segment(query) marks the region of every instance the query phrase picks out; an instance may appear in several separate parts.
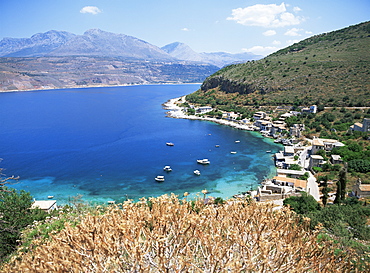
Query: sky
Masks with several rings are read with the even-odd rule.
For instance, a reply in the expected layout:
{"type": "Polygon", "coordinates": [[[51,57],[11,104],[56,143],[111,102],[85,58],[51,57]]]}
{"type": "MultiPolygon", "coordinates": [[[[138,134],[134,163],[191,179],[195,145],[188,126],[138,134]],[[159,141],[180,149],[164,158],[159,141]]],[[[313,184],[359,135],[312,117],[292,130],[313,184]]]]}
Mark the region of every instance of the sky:
{"type": "Polygon", "coordinates": [[[336,30],[370,20],[370,0],[292,0],[282,1],[272,0],[268,1],[258,0],[143,0],[0,0],[0,40],[5,37],[22,38],[28,38],[37,33],[42,33],[51,30],[67,31],[81,36],[86,30],[96,28],[110,32],[124,34],[136,37],[159,47],[175,42],[185,43],[197,52],[227,52],[232,53],[251,52],[255,54],[264,56],[311,36],[336,30]]]}

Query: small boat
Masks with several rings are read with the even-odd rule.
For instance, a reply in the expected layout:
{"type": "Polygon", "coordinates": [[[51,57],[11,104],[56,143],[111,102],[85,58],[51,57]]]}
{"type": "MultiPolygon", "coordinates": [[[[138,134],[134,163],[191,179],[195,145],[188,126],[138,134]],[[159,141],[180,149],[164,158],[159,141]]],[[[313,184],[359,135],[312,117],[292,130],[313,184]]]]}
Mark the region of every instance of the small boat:
{"type": "Polygon", "coordinates": [[[165,181],[164,176],[159,176],[159,174],[156,178],[155,176],[155,180],[158,182],[164,182],[165,181]]]}
{"type": "Polygon", "coordinates": [[[54,198],[54,196],[48,196],[48,199],[50,199],[54,198]]]}
{"type": "Polygon", "coordinates": [[[199,176],[201,174],[199,170],[196,170],[195,169],[194,174],[199,176]]]}
{"type": "Polygon", "coordinates": [[[217,146],[217,148],[221,146],[219,145],[215,145],[216,148],[217,146]]]}
{"type": "Polygon", "coordinates": [[[174,146],[174,143],[170,142],[166,142],[166,145],[169,146],[174,146]]]}
{"type": "Polygon", "coordinates": [[[271,153],[271,150],[267,150],[266,153],[271,153]]]}
{"type": "Polygon", "coordinates": [[[238,152],[234,151],[229,152],[232,154],[236,154],[238,152]]]}
{"type": "Polygon", "coordinates": [[[198,158],[197,163],[205,165],[208,164],[210,164],[210,161],[207,159],[199,159],[198,158]]]}
{"type": "Polygon", "coordinates": [[[167,172],[173,171],[172,170],[170,166],[166,166],[162,169],[167,172]]]}
{"type": "Polygon", "coordinates": [[[236,140],[235,143],[240,143],[240,140],[236,140]]]}

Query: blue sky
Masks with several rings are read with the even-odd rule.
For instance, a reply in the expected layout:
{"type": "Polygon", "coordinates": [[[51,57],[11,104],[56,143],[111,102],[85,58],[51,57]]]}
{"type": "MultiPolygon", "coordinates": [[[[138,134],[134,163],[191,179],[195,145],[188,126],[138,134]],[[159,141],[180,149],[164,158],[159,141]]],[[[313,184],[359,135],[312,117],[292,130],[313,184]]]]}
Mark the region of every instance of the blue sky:
{"type": "Polygon", "coordinates": [[[0,0],[0,39],[7,37],[13,37],[17,38],[30,37],[34,34],[51,30],[62,30],[82,35],[88,29],[97,28],[111,32],[124,34],[133,36],[160,47],[173,42],[182,42],[188,45],[197,52],[214,52],[221,51],[235,53],[246,51],[258,54],[265,55],[298,41],[314,35],[339,29],[362,22],[370,20],[370,0],[301,0],[278,1],[216,0],[62,0],[0,0]]]}

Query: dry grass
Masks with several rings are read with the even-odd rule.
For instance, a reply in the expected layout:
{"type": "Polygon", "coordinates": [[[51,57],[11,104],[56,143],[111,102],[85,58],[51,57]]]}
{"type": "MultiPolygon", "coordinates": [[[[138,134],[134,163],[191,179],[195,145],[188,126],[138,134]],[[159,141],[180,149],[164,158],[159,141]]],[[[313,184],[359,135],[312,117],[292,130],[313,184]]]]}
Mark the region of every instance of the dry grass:
{"type": "Polygon", "coordinates": [[[286,208],[274,211],[271,204],[258,204],[253,202],[229,200],[227,204],[221,206],[205,205],[202,199],[191,202],[172,196],[165,195],[158,198],[142,199],[139,203],[127,202],[119,206],[112,207],[103,215],[87,215],[80,225],[74,228],[67,225],[65,229],[43,245],[15,260],[3,268],[4,272],[346,272],[350,270],[349,252],[334,255],[335,246],[328,242],[318,242],[317,233],[309,230],[308,219],[300,223],[295,213],[286,208]]]}

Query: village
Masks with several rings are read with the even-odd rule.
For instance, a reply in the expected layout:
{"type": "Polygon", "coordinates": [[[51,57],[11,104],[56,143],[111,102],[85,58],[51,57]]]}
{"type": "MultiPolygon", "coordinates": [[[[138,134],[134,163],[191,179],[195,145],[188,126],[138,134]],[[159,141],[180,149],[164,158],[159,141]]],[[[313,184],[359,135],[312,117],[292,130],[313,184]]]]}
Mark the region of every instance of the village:
{"type": "MultiPolygon", "coordinates": [[[[260,186],[255,190],[249,191],[245,193],[236,195],[233,197],[242,198],[249,196],[258,201],[272,201],[280,206],[283,200],[291,196],[300,196],[302,192],[306,192],[315,198],[316,201],[320,202],[321,193],[319,189],[320,181],[317,181],[315,169],[327,163],[334,165],[343,163],[340,155],[331,155],[328,161],[318,151],[323,150],[329,153],[333,148],[345,146],[344,144],[334,139],[324,139],[315,137],[312,139],[305,138],[302,133],[305,129],[304,124],[294,124],[288,128],[285,119],[305,113],[317,114],[317,106],[313,105],[309,107],[302,108],[301,111],[292,111],[277,107],[276,111],[285,111],[280,114],[278,119],[273,119],[273,117],[264,111],[256,111],[251,119],[242,119],[240,114],[233,112],[223,112],[221,117],[216,118],[206,114],[214,110],[211,106],[206,106],[196,107],[192,105],[189,106],[194,114],[190,115],[187,112],[187,108],[182,106],[185,101],[185,97],[180,97],[169,101],[164,105],[166,109],[171,110],[167,113],[169,117],[178,118],[195,119],[211,121],[216,123],[233,127],[241,130],[258,131],[265,137],[274,139],[274,143],[280,143],[284,146],[282,150],[274,155],[276,170],[276,174],[273,178],[262,181],[260,186]]],[[[362,184],[360,180],[353,188],[351,195],[359,198],[370,196],[370,185],[362,184]]],[[[351,130],[369,131],[370,119],[365,118],[363,124],[357,123],[350,127],[351,130]]],[[[335,192],[329,192],[328,203],[332,203],[335,198],[335,192]]],[[[328,183],[333,184],[332,180],[328,183]]]]}

